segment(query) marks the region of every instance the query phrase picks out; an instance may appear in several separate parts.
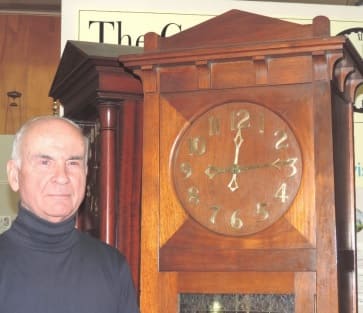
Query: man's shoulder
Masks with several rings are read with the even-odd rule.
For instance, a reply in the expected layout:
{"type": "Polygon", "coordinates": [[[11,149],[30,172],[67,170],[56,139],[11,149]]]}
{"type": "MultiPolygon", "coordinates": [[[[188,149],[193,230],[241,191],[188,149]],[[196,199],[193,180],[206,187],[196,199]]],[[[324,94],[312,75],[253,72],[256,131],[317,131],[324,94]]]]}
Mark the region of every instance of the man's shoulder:
{"type": "Polygon", "coordinates": [[[90,234],[79,231],[80,245],[81,249],[83,249],[85,253],[90,253],[104,256],[124,259],[124,257],[120,252],[120,251],[104,242],[99,239],[92,236],[90,234]]]}
{"type": "Polygon", "coordinates": [[[9,237],[8,234],[9,230],[8,230],[1,234],[0,235],[0,260],[6,258],[4,259],[11,257],[14,252],[17,249],[16,246],[9,237]]]}
{"type": "Polygon", "coordinates": [[[0,246],[10,245],[9,244],[9,239],[7,233],[10,231],[8,230],[4,231],[6,232],[0,233],[0,246]]]}
{"type": "MultiPolygon", "coordinates": [[[[0,248],[4,246],[5,245],[7,240],[6,239],[5,235],[4,234],[0,234],[0,248]]],[[[1,248],[0,250],[3,251],[1,248]]]]}

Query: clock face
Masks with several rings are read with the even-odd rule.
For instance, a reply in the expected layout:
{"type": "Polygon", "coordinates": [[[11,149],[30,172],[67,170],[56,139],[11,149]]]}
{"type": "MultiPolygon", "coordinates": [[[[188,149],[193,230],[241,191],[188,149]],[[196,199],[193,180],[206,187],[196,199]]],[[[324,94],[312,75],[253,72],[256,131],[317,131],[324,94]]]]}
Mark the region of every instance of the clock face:
{"type": "Polygon", "coordinates": [[[247,102],[231,102],[213,107],[196,118],[179,135],[175,143],[171,157],[171,171],[176,195],[182,206],[191,217],[208,229],[217,233],[234,236],[241,236],[255,233],[266,228],[275,222],[287,211],[295,197],[299,188],[302,174],[302,159],[299,145],[292,131],[287,123],[275,113],[263,106],[247,102]]]}

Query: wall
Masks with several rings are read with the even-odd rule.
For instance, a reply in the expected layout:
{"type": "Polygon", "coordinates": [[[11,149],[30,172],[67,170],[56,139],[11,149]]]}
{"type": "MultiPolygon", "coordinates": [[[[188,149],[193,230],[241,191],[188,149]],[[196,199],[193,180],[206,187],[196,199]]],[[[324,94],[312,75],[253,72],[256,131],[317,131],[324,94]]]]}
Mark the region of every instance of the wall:
{"type": "Polygon", "coordinates": [[[17,211],[18,195],[13,192],[7,182],[6,163],[9,157],[11,152],[11,148],[13,137],[13,135],[0,135],[0,145],[1,149],[0,160],[0,201],[1,205],[0,210],[0,233],[5,230],[10,226],[10,222],[15,218],[17,211]]]}
{"type": "Polygon", "coordinates": [[[60,39],[61,19],[59,15],[27,14],[0,12],[0,152],[0,233],[9,226],[9,221],[13,220],[17,212],[18,195],[12,192],[7,182],[6,163],[10,155],[13,134],[25,120],[37,115],[52,114],[53,100],[47,96],[60,58],[60,39]],[[21,97],[16,99],[17,106],[8,106],[12,99],[7,97],[7,92],[16,90],[22,93],[21,97]]]}
{"type": "Polygon", "coordinates": [[[53,100],[47,96],[60,58],[60,38],[61,18],[57,15],[17,14],[0,12],[0,134],[13,134],[18,128],[22,122],[34,116],[39,115],[52,114],[53,100]],[[8,104],[12,99],[7,97],[7,92],[14,90],[19,91],[23,95],[18,99],[18,106],[9,106],[8,104]]]}

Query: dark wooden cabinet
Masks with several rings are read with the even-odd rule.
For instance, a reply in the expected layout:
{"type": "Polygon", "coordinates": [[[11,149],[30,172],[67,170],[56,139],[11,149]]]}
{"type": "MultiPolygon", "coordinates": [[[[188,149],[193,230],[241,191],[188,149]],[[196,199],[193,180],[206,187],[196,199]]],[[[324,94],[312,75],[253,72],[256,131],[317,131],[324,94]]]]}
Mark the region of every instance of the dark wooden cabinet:
{"type": "Polygon", "coordinates": [[[79,212],[78,223],[79,228],[90,233],[123,252],[130,263],[135,284],[138,289],[139,282],[140,250],[141,179],[142,141],[141,127],[142,123],[142,109],[143,94],[140,80],[122,67],[118,61],[118,57],[124,53],[139,52],[139,48],[131,48],[105,44],[98,44],[85,42],[69,41],[66,46],[64,51],[50,91],[50,96],[59,101],[63,106],[65,116],[79,123],[90,140],[89,173],[85,200],[79,212]]]}

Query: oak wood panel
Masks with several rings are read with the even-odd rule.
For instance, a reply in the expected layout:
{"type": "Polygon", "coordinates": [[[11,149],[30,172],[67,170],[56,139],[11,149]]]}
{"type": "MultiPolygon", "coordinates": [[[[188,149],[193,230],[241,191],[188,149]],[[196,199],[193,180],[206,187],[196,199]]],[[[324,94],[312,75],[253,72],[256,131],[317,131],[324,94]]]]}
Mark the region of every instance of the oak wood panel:
{"type": "Polygon", "coordinates": [[[294,288],[295,296],[295,313],[301,313],[312,312],[316,313],[316,272],[296,272],[295,275],[295,284],[294,288]]]}
{"type": "Polygon", "coordinates": [[[60,58],[60,15],[51,16],[28,14],[0,14],[0,129],[0,133],[14,133],[18,128],[22,122],[34,116],[39,115],[52,114],[53,101],[48,95],[49,89],[57,66],[60,58]],[[6,115],[7,101],[6,92],[16,90],[22,93],[21,100],[21,111],[19,107],[10,107],[6,115]],[[7,114],[9,120],[5,130],[5,118],[7,114]]]}
{"type": "MultiPolygon", "coordinates": [[[[246,236],[238,239],[226,237],[207,235],[202,230],[198,232],[195,228],[191,228],[177,238],[184,238],[185,247],[198,244],[197,237],[204,237],[201,241],[205,246],[210,245],[217,249],[223,248],[228,249],[252,249],[268,247],[277,249],[291,247],[309,248],[314,246],[316,241],[314,232],[315,226],[314,195],[316,188],[315,179],[313,174],[314,168],[314,157],[311,150],[314,144],[314,135],[312,115],[311,84],[300,84],[292,86],[281,86],[254,88],[232,88],[225,92],[219,90],[211,89],[206,92],[174,93],[163,94],[160,98],[160,121],[161,129],[160,138],[161,164],[160,168],[161,192],[164,196],[160,200],[160,246],[164,245],[176,232],[186,219],[186,215],[175,194],[172,180],[170,176],[170,163],[169,159],[178,137],[183,128],[187,127],[193,118],[213,105],[227,102],[231,99],[242,99],[247,102],[263,104],[278,112],[280,110],[296,133],[303,152],[304,161],[306,165],[303,169],[303,180],[298,194],[293,205],[293,209],[289,210],[281,220],[267,229],[252,236],[246,236]],[[296,97],[297,92],[301,95],[296,97]],[[284,97],[280,97],[283,92],[284,97]]],[[[181,241],[177,239],[180,247],[182,246],[181,241]]],[[[164,69],[158,71],[164,73],[164,69]]]]}
{"type": "Polygon", "coordinates": [[[187,272],[179,274],[178,285],[178,292],[205,293],[239,293],[243,290],[243,293],[279,293],[283,294],[294,293],[295,284],[295,273],[291,272],[233,272],[229,273],[223,272],[213,272],[212,274],[203,272],[187,272]]]}

